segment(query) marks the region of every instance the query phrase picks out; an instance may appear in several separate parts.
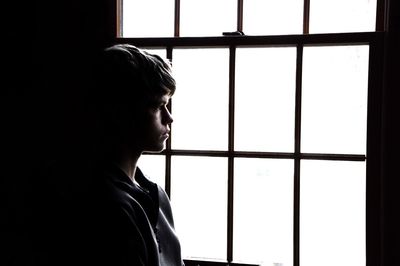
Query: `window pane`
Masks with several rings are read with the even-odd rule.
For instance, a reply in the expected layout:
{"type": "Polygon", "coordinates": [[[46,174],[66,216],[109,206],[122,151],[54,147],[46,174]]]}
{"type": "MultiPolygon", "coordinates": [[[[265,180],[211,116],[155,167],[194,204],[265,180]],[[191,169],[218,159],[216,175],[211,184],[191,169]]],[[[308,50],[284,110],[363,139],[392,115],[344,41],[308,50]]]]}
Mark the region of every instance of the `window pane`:
{"type": "Polygon", "coordinates": [[[265,151],[274,152],[288,152],[293,151],[294,147],[295,84],[296,76],[296,49],[291,47],[289,48],[241,48],[237,49],[236,61],[236,93],[235,97],[236,101],[235,120],[235,150],[241,150],[265,151]]]}
{"type": "Polygon", "coordinates": [[[280,159],[235,159],[235,189],[234,200],[235,204],[234,209],[234,261],[259,263],[263,265],[281,265],[280,262],[284,265],[293,265],[293,166],[293,161],[280,159]]]}
{"type": "Polygon", "coordinates": [[[174,212],[176,228],[180,238],[182,246],[182,253],[184,258],[202,258],[226,260],[227,203],[227,158],[203,157],[184,157],[174,156],[172,159],[172,164],[171,173],[172,177],[171,199],[174,212]]]}
{"type": "Polygon", "coordinates": [[[198,149],[221,150],[227,149],[228,135],[228,90],[229,86],[228,82],[229,72],[229,53],[228,49],[222,48],[216,49],[178,49],[174,50],[173,59],[173,69],[177,83],[177,89],[172,101],[172,112],[174,119],[172,126],[172,147],[175,149],[198,149]]]}
{"type": "Polygon", "coordinates": [[[174,36],[174,0],[148,0],[144,1],[136,0],[123,0],[123,22],[122,37],[170,37],[174,36]]]}
{"type": "Polygon", "coordinates": [[[366,199],[365,162],[316,161],[302,161],[301,165],[300,236],[300,264],[310,266],[335,266],[339,265],[346,266],[365,266],[365,219],[366,199]]]}
{"type": "Polygon", "coordinates": [[[180,3],[181,8],[180,19],[180,36],[221,36],[222,32],[231,31],[235,31],[237,28],[237,22],[236,18],[237,14],[237,0],[200,0],[202,1],[194,0],[181,0],[180,3]]]}
{"type": "Polygon", "coordinates": [[[145,175],[147,177],[152,181],[156,183],[162,187],[163,188],[165,188],[165,156],[161,155],[142,155],[139,160],[138,165],[139,167],[145,175]]]}
{"type": "Polygon", "coordinates": [[[249,1],[244,1],[243,10],[243,30],[246,35],[272,35],[277,34],[281,35],[288,34],[301,34],[303,30],[303,0],[282,0],[276,1],[254,0],[249,1]]]}
{"type": "Polygon", "coordinates": [[[365,154],[366,148],[367,97],[368,91],[368,46],[341,46],[337,47],[304,47],[302,111],[302,152],[323,153],[340,153],[365,154]]]}
{"type": "Polygon", "coordinates": [[[377,0],[337,0],[333,1],[319,0],[311,0],[310,5],[310,33],[324,33],[347,32],[352,32],[375,31],[376,13],[376,8],[377,0]]]}

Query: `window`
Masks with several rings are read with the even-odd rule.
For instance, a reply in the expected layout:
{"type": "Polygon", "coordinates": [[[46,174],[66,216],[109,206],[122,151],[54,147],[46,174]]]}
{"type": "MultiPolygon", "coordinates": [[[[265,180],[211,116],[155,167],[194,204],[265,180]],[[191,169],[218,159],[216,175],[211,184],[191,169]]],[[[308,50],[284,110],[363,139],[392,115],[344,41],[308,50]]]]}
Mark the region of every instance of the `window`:
{"type": "Polygon", "coordinates": [[[165,187],[171,198],[178,232],[187,265],[236,265],[241,264],[298,266],[337,265],[361,266],[368,263],[367,249],[374,245],[368,238],[376,228],[370,220],[375,214],[376,192],[372,186],[380,176],[375,175],[377,167],[375,150],[379,149],[380,80],[382,29],[381,1],[354,0],[350,1],[292,0],[279,1],[243,0],[206,1],[124,0],[119,3],[119,42],[130,43],[162,55],[171,59],[177,82],[177,91],[171,102],[171,109],[175,120],[166,150],[158,155],[144,155],[139,163],[143,170],[165,187]]]}

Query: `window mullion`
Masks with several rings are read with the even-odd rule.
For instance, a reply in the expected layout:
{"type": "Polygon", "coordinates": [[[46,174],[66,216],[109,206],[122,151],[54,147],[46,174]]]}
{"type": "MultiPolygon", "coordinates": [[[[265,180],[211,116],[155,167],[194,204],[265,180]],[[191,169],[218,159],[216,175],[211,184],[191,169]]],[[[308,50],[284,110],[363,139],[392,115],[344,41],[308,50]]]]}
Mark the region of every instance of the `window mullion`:
{"type": "Polygon", "coordinates": [[[115,27],[116,33],[116,37],[119,38],[123,37],[123,0],[116,0],[115,5],[116,3],[116,23],[115,27]]]}
{"type": "Polygon", "coordinates": [[[388,16],[385,16],[386,12],[387,14],[388,6],[388,1],[386,0],[377,0],[376,17],[376,31],[384,31],[388,29],[388,16]]]}
{"type": "Polygon", "coordinates": [[[382,163],[382,148],[381,144],[378,140],[382,140],[382,101],[383,93],[382,89],[384,68],[382,52],[384,44],[384,38],[376,38],[370,42],[369,61],[368,101],[367,128],[367,144],[366,185],[366,204],[367,208],[366,213],[366,266],[379,265],[382,263],[383,253],[383,241],[382,237],[383,233],[383,196],[382,163]]]}
{"type": "Polygon", "coordinates": [[[243,32],[243,0],[238,0],[238,4],[237,9],[238,9],[237,18],[237,31],[242,32],[243,32]]]}
{"type": "MultiPolygon", "coordinates": [[[[172,157],[171,150],[171,145],[172,129],[172,124],[171,126],[171,134],[170,132],[171,137],[167,139],[166,145],[165,160],[165,191],[170,198],[171,198],[171,155],[172,157]]],[[[172,57],[173,51],[172,47],[167,47],[167,53],[166,57],[172,62],[172,57]]],[[[168,109],[171,110],[171,114],[172,112],[172,98],[168,103],[168,109]]]]}
{"type": "Polygon", "coordinates": [[[179,37],[180,35],[180,0],[175,0],[175,6],[174,23],[174,37],[179,37]]]}
{"type": "Polygon", "coordinates": [[[230,49],[229,70],[229,110],[228,143],[228,204],[227,235],[227,261],[232,263],[233,255],[233,221],[234,199],[234,135],[234,121],[235,99],[235,71],[236,47],[231,45],[230,49]]]}
{"type": "Polygon", "coordinates": [[[295,115],[295,149],[294,172],[294,198],[293,237],[293,266],[299,266],[300,254],[299,255],[300,246],[300,205],[300,164],[301,152],[300,148],[301,138],[301,116],[302,76],[303,52],[303,45],[299,44],[297,47],[296,72],[296,82],[295,115]]]}
{"type": "Polygon", "coordinates": [[[310,9],[310,0],[304,0],[303,18],[303,34],[309,34],[309,27],[310,9]]]}

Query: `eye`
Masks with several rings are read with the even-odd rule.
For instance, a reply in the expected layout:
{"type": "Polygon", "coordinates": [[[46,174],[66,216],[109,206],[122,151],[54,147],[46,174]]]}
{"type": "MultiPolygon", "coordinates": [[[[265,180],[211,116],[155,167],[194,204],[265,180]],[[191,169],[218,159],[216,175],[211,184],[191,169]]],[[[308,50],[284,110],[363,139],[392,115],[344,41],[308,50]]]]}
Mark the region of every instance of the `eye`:
{"type": "Polygon", "coordinates": [[[160,102],[155,102],[151,104],[150,105],[149,107],[155,110],[160,110],[164,108],[165,104],[166,103],[160,102]]]}

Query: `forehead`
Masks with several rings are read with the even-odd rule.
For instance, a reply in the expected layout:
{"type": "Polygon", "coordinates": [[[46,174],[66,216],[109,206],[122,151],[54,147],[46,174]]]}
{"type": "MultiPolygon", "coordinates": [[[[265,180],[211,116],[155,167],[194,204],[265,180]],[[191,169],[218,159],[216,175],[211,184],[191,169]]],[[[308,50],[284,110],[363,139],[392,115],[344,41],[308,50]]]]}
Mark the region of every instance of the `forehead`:
{"type": "Polygon", "coordinates": [[[143,103],[139,105],[142,106],[146,108],[149,107],[153,107],[161,105],[165,105],[168,104],[171,97],[171,95],[166,94],[155,96],[152,97],[152,98],[147,101],[141,102],[143,103]]]}

